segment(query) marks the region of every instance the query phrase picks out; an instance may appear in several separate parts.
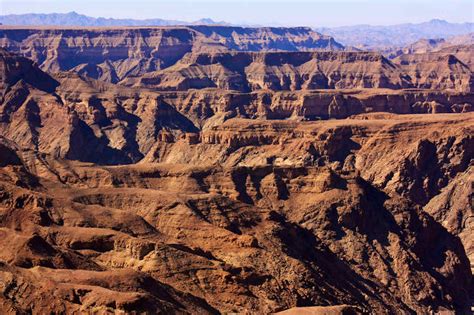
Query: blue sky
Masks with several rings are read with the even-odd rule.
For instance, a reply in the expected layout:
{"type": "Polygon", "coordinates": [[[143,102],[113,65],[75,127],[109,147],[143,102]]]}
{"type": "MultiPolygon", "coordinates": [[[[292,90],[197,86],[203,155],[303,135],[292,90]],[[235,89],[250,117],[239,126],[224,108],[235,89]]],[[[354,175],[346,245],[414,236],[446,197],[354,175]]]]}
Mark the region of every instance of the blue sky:
{"type": "Polygon", "coordinates": [[[193,21],[201,18],[208,17],[218,21],[222,20],[233,23],[295,26],[299,25],[316,26],[332,26],[362,24],[384,25],[411,22],[415,23],[429,20],[435,18],[445,19],[451,22],[472,22],[474,18],[474,0],[468,0],[294,0],[243,0],[239,1],[233,0],[0,0],[0,14],[43,13],[60,12],[64,13],[72,11],[96,17],[100,16],[122,18],[157,18],[193,21]]]}

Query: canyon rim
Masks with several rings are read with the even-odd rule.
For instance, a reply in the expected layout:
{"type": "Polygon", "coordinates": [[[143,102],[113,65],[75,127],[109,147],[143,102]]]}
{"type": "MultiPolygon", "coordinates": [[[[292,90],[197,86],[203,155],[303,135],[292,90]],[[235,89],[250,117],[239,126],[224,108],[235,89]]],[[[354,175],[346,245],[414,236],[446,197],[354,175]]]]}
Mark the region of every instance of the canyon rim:
{"type": "MultiPolygon", "coordinates": [[[[4,0],[8,13],[0,15],[0,314],[471,314],[474,307],[474,95],[474,23],[470,22],[433,19],[428,22],[378,26],[359,25],[331,27],[279,25],[214,22],[215,8],[213,19],[175,18],[97,18],[77,13],[28,13],[4,0]]],[[[44,6],[58,4],[57,0],[44,0],[44,6]]],[[[118,2],[118,9],[132,3],[118,2]]]]}

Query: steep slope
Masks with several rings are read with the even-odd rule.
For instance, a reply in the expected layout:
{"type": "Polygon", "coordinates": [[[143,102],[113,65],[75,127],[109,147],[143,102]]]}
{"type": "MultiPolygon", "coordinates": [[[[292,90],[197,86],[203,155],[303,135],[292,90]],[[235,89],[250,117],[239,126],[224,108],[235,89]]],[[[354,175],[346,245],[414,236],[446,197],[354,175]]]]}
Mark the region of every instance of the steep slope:
{"type": "MultiPolygon", "coordinates": [[[[31,174],[28,169],[36,169],[34,163],[43,161],[31,151],[23,151],[7,140],[0,136],[0,191],[2,197],[0,203],[0,229],[2,249],[0,256],[0,309],[4,314],[17,313],[71,312],[120,310],[125,311],[209,313],[218,312],[203,300],[174,289],[143,272],[123,269],[114,271],[108,271],[85,257],[76,239],[76,251],[62,246],[62,237],[53,226],[48,208],[61,209],[57,201],[49,195],[37,176],[31,174]],[[48,231],[49,237],[42,233],[48,231]]],[[[95,228],[98,236],[103,231],[106,238],[115,233],[95,228]]],[[[80,238],[81,228],[77,227],[70,230],[80,238]]],[[[123,216],[130,224],[132,216],[123,216]]],[[[82,229],[82,236],[89,235],[82,229]]],[[[50,167],[49,174],[55,171],[50,167]]]]}
{"type": "Polygon", "coordinates": [[[276,90],[322,89],[379,88],[393,88],[397,89],[410,87],[410,83],[402,72],[381,55],[373,53],[349,52],[310,52],[288,53],[277,52],[269,53],[244,53],[188,54],[175,65],[164,70],[148,74],[138,78],[138,82],[133,78],[122,83],[126,85],[134,84],[138,86],[152,87],[161,90],[185,90],[197,88],[215,87],[230,90],[244,91],[265,89],[276,90]]]}
{"type": "Polygon", "coordinates": [[[406,88],[449,89],[467,92],[471,91],[472,86],[470,69],[472,49],[460,47],[451,52],[463,60],[458,62],[448,56],[447,47],[437,55],[429,53],[423,54],[406,54],[395,60],[402,68],[377,53],[359,52],[334,52],[343,48],[331,38],[314,32],[307,28],[243,28],[223,26],[159,27],[137,28],[16,28],[1,26],[0,31],[0,44],[7,49],[32,59],[46,72],[72,71],[81,75],[107,82],[146,87],[161,90],[183,90],[212,87],[235,90],[244,92],[262,89],[281,90],[317,89],[386,88],[398,89],[406,88]],[[414,66],[405,67],[407,63],[414,66]]]}
{"type": "MultiPolygon", "coordinates": [[[[283,91],[261,91],[245,93],[214,89],[159,93],[141,88],[128,88],[81,77],[73,73],[57,73],[54,79],[40,70],[27,59],[4,52],[3,67],[6,71],[2,78],[4,88],[0,105],[0,134],[14,141],[21,146],[58,157],[104,164],[120,164],[137,162],[147,154],[157,140],[169,133],[177,137],[190,132],[195,133],[233,117],[271,119],[311,120],[333,118],[343,118],[359,113],[384,111],[403,114],[414,113],[468,112],[473,110],[474,99],[471,93],[440,92],[434,91],[355,90],[283,91]]],[[[278,58],[269,58],[266,63],[281,62],[278,58]]],[[[257,70],[252,70],[249,75],[258,74],[257,70]]],[[[247,58],[249,54],[237,53],[247,58]]],[[[320,68],[331,67],[323,64],[320,68]]],[[[266,55],[256,54],[259,58],[266,55]]],[[[301,53],[304,58],[308,54],[301,53]]]]}
{"type": "MultiPolygon", "coordinates": [[[[193,137],[189,136],[182,140],[169,138],[163,143],[156,145],[145,158],[144,162],[158,161],[168,163],[233,165],[250,169],[249,174],[254,174],[256,165],[264,164],[279,167],[294,165],[303,168],[308,165],[330,165],[334,169],[356,172],[366,181],[392,198],[399,195],[421,206],[452,233],[460,237],[472,262],[471,218],[472,214],[472,164],[474,160],[474,124],[472,115],[401,116],[381,114],[363,114],[350,120],[313,123],[240,121],[233,119],[193,137]]],[[[259,200],[278,208],[265,193],[269,189],[252,177],[252,191],[241,195],[242,200],[259,200]]],[[[288,191],[281,183],[288,183],[279,177],[276,181],[275,194],[286,200],[288,191]]],[[[298,212],[303,218],[306,213],[298,202],[298,212]]],[[[315,187],[306,181],[305,187],[315,187]]]]}
{"type": "MultiPolygon", "coordinates": [[[[382,189],[360,176],[351,156],[386,137],[380,130],[400,129],[394,142],[422,140],[434,130],[444,130],[443,138],[457,134],[442,126],[472,127],[473,116],[414,115],[406,119],[333,121],[329,123],[303,123],[254,121],[233,119],[193,140],[158,141],[152,158],[165,164],[142,163],[134,166],[102,167],[56,159],[30,151],[16,151],[20,159],[26,161],[21,172],[8,165],[0,169],[3,195],[0,220],[4,243],[1,259],[2,302],[12,310],[57,312],[62,310],[183,311],[204,313],[249,312],[268,313],[298,306],[323,305],[352,305],[361,312],[437,312],[445,310],[466,311],[469,304],[468,293],[470,278],[469,264],[461,244],[416,204],[416,197],[382,189]],[[13,184],[30,177],[37,181],[20,187],[13,184]]],[[[399,153],[393,150],[384,152],[383,160],[399,153]]]]}
{"type": "Polygon", "coordinates": [[[62,29],[31,28],[17,29],[3,26],[0,30],[0,43],[2,47],[31,59],[39,64],[43,70],[51,72],[74,70],[92,77],[110,82],[116,82],[129,75],[138,75],[172,65],[183,56],[194,49],[201,51],[212,50],[221,50],[226,48],[218,44],[209,43],[203,36],[185,27],[163,28],[112,28],[80,29],[76,28],[62,29]]]}
{"type": "Polygon", "coordinates": [[[439,51],[442,49],[446,49],[453,48],[457,46],[472,46],[474,43],[474,33],[467,34],[445,38],[426,39],[424,38],[419,40],[404,47],[395,53],[399,55],[402,54],[421,53],[434,52],[439,51]]]}
{"type": "Polygon", "coordinates": [[[463,63],[453,55],[440,53],[426,53],[424,54],[412,54],[402,55],[393,60],[395,63],[400,65],[404,72],[409,75],[414,86],[418,88],[427,88],[444,90],[447,89],[452,89],[460,91],[474,91],[474,75],[467,65],[463,63]]]}
{"type": "Polygon", "coordinates": [[[258,119],[286,119],[298,121],[305,120],[316,120],[336,118],[341,119],[357,114],[373,112],[385,112],[401,114],[420,113],[444,113],[469,112],[473,110],[474,99],[472,93],[464,93],[415,90],[402,90],[398,91],[384,89],[347,90],[282,91],[260,91],[249,93],[241,93],[209,89],[161,93],[162,100],[176,109],[190,119],[197,126],[205,126],[207,121],[219,123],[223,120],[235,117],[258,119]]]}
{"type": "Polygon", "coordinates": [[[470,260],[472,269],[474,265],[474,244],[472,236],[472,232],[474,228],[474,195],[473,191],[474,187],[474,167],[471,165],[468,169],[463,172],[458,174],[438,195],[431,199],[429,203],[423,208],[439,222],[441,222],[446,229],[453,234],[459,236],[463,243],[467,254],[470,260]]]}
{"type": "Polygon", "coordinates": [[[402,55],[417,54],[423,54],[436,52],[445,55],[453,55],[472,70],[473,70],[474,58],[474,33],[468,33],[470,34],[450,37],[446,39],[441,38],[435,39],[422,39],[403,48],[393,47],[383,50],[382,51],[384,55],[388,56],[390,60],[402,55]]]}
{"type": "Polygon", "coordinates": [[[344,49],[344,46],[337,42],[331,37],[320,34],[307,27],[294,27],[290,28],[280,27],[261,27],[257,28],[243,27],[231,27],[219,26],[200,25],[189,27],[224,45],[231,50],[240,51],[297,51],[328,50],[335,51],[344,49]]]}
{"type": "MultiPolygon", "coordinates": [[[[472,92],[412,89],[347,89],[350,85],[411,83],[395,64],[375,53],[294,52],[262,53],[191,53],[158,74],[186,73],[183,83],[205,78],[222,87],[159,92],[150,89],[107,83],[69,72],[45,73],[32,61],[1,50],[0,55],[0,220],[0,313],[181,313],[202,314],[229,313],[270,313],[303,307],[325,311],[350,311],[358,313],[467,313],[470,308],[472,243],[470,226],[472,192],[464,185],[471,182],[474,157],[474,96],[472,92]],[[340,89],[313,90],[318,75],[340,89]],[[248,84],[248,92],[234,91],[241,79],[248,84]]],[[[420,62],[447,67],[439,75],[458,74],[468,67],[441,59],[432,64],[430,60],[420,62]]],[[[435,78],[429,86],[446,87],[450,80],[435,78]]]]}
{"type": "Polygon", "coordinates": [[[453,55],[469,67],[470,67],[471,71],[474,71],[474,44],[469,44],[471,45],[458,45],[445,47],[441,48],[438,52],[442,54],[451,54],[453,55]]]}
{"type": "Polygon", "coordinates": [[[447,44],[446,40],[442,38],[438,38],[436,39],[421,39],[407,46],[402,49],[398,50],[394,53],[391,54],[395,55],[395,57],[402,54],[415,54],[413,53],[419,54],[431,52],[435,51],[447,44]]]}
{"type": "Polygon", "coordinates": [[[12,52],[18,53],[38,63],[43,70],[52,72],[73,70],[81,74],[105,81],[115,83],[129,76],[137,76],[171,66],[189,52],[223,52],[229,49],[244,50],[248,49],[259,50],[340,50],[342,46],[329,37],[321,35],[307,28],[238,28],[219,26],[186,27],[182,26],[168,27],[142,27],[88,28],[45,28],[0,26],[0,45],[12,52]]]}
{"type": "Polygon", "coordinates": [[[30,60],[8,52],[3,49],[0,49],[0,92],[2,96],[2,103],[4,100],[4,96],[11,88],[17,84],[27,84],[33,86],[37,89],[51,93],[60,84],[51,77],[36,67],[32,61],[30,60]]]}
{"type": "Polygon", "coordinates": [[[397,89],[412,88],[454,90],[466,93],[474,90],[472,71],[455,57],[450,55],[432,53],[403,55],[395,59],[393,63],[378,53],[364,52],[271,52],[258,53],[239,52],[226,52],[228,53],[196,54],[188,54],[174,65],[163,70],[148,73],[140,77],[131,77],[121,82],[125,85],[151,88],[164,91],[170,90],[180,91],[192,89],[215,88],[245,92],[259,90],[303,90],[326,89],[383,88],[397,89]]]}

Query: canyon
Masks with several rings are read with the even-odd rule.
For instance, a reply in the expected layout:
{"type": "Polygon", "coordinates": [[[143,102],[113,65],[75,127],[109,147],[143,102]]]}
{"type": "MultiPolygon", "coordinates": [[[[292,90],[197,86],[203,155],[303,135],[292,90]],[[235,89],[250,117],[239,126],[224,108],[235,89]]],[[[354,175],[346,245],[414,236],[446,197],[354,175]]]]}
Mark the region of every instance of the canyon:
{"type": "Polygon", "coordinates": [[[18,53],[38,63],[44,71],[52,72],[73,70],[75,72],[114,83],[130,76],[138,76],[151,71],[163,69],[175,63],[187,53],[194,51],[199,53],[235,50],[255,51],[262,50],[283,50],[287,51],[331,49],[340,49],[344,48],[330,37],[321,35],[308,28],[259,28],[190,26],[174,27],[161,27],[85,28],[39,28],[0,26],[0,46],[12,52],[18,53]]]}
{"type": "Polygon", "coordinates": [[[350,51],[330,37],[305,28],[252,28],[190,25],[177,27],[47,28],[0,26],[0,159],[0,310],[5,314],[97,312],[204,314],[235,313],[391,314],[470,313],[474,293],[472,280],[474,212],[474,81],[468,53],[458,54],[443,47],[435,51],[405,51],[390,57],[382,52],[350,51]]]}

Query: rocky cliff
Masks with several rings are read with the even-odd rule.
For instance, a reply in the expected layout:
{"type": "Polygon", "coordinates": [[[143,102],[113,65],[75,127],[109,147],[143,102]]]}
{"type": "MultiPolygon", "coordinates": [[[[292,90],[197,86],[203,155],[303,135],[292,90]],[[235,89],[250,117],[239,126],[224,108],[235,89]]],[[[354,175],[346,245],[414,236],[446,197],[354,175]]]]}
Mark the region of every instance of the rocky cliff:
{"type": "MultiPolygon", "coordinates": [[[[137,75],[172,65],[186,53],[194,49],[205,50],[206,40],[194,31],[184,27],[168,28],[88,29],[12,29],[7,27],[0,29],[0,45],[9,50],[20,54],[38,63],[43,70],[51,72],[73,69],[78,72],[99,79],[110,82],[116,82],[129,75],[137,75]]],[[[225,49],[219,45],[208,44],[214,49],[225,49]]]]}
{"type": "Polygon", "coordinates": [[[161,90],[183,90],[213,87],[244,92],[262,89],[279,90],[343,89],[358,88],[388,88],[392,89],[415,88],[472,91],[473,83],[469,50],[459,49],[450,53],[444,51],[439,53],[407,54],[390,61],[378,53],[360,52],[339,52],[344,48],[332,39],[306,28],[247,28],[223,26],[158,27],[138,28],[17,28],[2,26],[0,30],[0,45],[11,52],[18,53],[36,62],[43,71],[51,72],[69,71],[105,82],[146,87],[161,90]]]}
{"type": "Polygon", "coordinates": [[[446,55],[453,55],[472,69],[474,50],[474,33],[470,33],[464,35],[445,38],[425,39],[422,39],[404,47],[391,47],[381,51],[391,59],[395,58],[401,55],[419,54],[423,54],[437,52],[446,55]]]}
{"type": "Polygon", "coordinates": [[[187,54],[174,65],[162,70],[148,73],[140,77],[131,77],[120,83],[126,85],[141,86],[161,90],[182,90],[209,88],[216,88],[241,91],[270,90],[274,91],[328,89],[381,88],[397,89],[412,88],[454,90],[468,92],[474,89],[472,70],[453,55],[439,54],[417,54],[400,56],[392,62],[378,53],[364,52],[275,52],[253,53],[246,52],[228,53],[187,54]]]}
{"type": "Polygon", "coordinates": [[[400,65],[404,72],[410,76],[414,85],[419,88],[444,89],[455,89],[463,91],[470,91],[474,90],[474,75],[467,65],[462,62],[452,54],[440,53],[426,53],[424,54],[408,54],[397,57],[394,62],[400,65]]]}
{"type": "Polygon", "coordinates": [[[52,72],[72,70],[96,79],[114,83],[130,76],[138,76],[145,73],[165,68],[173,64],[190,51],[211,52],[230,50],[285,50],[289,51],[308,50],[339,50],[344,48],[330,37],[319,34],[308,28],[242,28],[211,26],[182,27],[88,28],[37,28],[0,26],[0,46],[13,52],[18,53],[38,63],[43,70],[52,72]]]}
{"type": "Polygon", "coordinates": [[[330,50],[335,51],[344,49],[344,46],[337,42],[332,37],[320,34],[307,27],[295,27],[291,28],[285,27],[260,27],[256,28],[246,27],[210,26],[203,25],[199,26],[191,26],[189,27],[220,43],[232,50],[241,51],[296,51],[319,50],[330,50]]]}
{"type": "Polygon", "coordinates": [[[152,87],[161,90],[185,90],[197,88],[215,87],[230,90],[244,91],[265,89],[278,90],[323,89],[372,88],[391,88],[398,89],[410,86],[410,82],[403,72],[382,56],[374,53],[344,52],[336,53],[332,52],[264,53],[252,53],[244,52],[240,53],[189,54],[173,66],[161,71],[150,73],[138,78],[138,82],[133,78],[124,82],[125,86],[133,82],[137,86],[152,87]]]}
{"type": "Polygon", "coordinates": [[[399,114],[422,113],[452,113],[473,111],[474,97],[471,93],[399,90],[345,90],[295,91],[238,93],[226,90],[208,89],[160,93],[140,88],[129,88],[84,78],[72,73],[56,74],[54,78],[41,71],[27,60],[4,52],[5,64],[14,63],[21,66],[19,72],[31,70],[31,74],[22,77],[10,71],[4,81],[6,85],[0,107],[0,134],[23,146],[58,157],[104,164],[116,164],[136,162],[143,158],[161,135],[162,131],[170,132],[178,136],[187,132],[199,132],[231,118],[312,120],[334,118],[343,118],[362,113],[383,111],[399,114]],[[41,80],[32,80],[37,75],[41,80]]]}
{"type": "MultiPolygon", "coordinates": [[[[1,257],[2,309],[12,312],[108,310],[208,313],[225,312],[273,312],[297,306],[352,305],[359,312],[435,312],[445,310],[468,311],[470,276],[469,262],[460,241],[421,209],[425,201],[410,184],[441,183],[436,189],[444,189],[447,182],[465,172],[470,154],[473,115],[456,116],[434,116],[416,115],[404,118],[394,117],[385,120],[357,118],[327,123],[262,122],[233,119],[200,135],[188,134],[181,139],[163,135],[143,162],[134,166],[106,167],[55,159],[48,155],[6,147],[1,154],[12,156],[0,170],[2,196],[0,220],[3,248],[1,257]],[[449,156],[432,165],[431,145],[440,156],[449,156]],[[417,173],[427,167],[434,171],[417,173]],[[385,165],[381,174],[377,163],[385,165]]],[[[428,190],[430,199],[437,190],[428,190]]]]}
{"type": "Polygon", "coordinates": [[[404,89],[403,67],[423,72],[409,61],[399,66],[374,53],[287,52],[261,53],[187,53],[175,64],[159,73],[175,73],[179,67],[190,77],[217,78],[222,74],[214,70],[226,68],[220,88],[185,89],[178,91],[159,91],[139,85],[129,87],[97,80],[72,72],[46,73],[28,59],[0,49],[0,245],[0,312],[8,314],[22,313],[133,312],[198,314],[299,312],[303,306],[318,312],[390,313],[468,313],[471,306],[472,278],[472,170],[474,158],[474,97],[472,92],[444,88],[462,83],[446,79],[449,73],[454,78],[466,68],[447,60],[446,69],[428,83],[438,89],[404,89]],[[345,69],[337,89],[292,88],[311,79],[301,73],[337,73],[332,67],[345,69]],[[401,79],[398,89],[346,89],[383,76],[401,79]],[[254,88],[229,90],[238,82],[234,73],[253,79],[254,88]],[[279,79],[290,76],[289,84],[279,79]]]}

